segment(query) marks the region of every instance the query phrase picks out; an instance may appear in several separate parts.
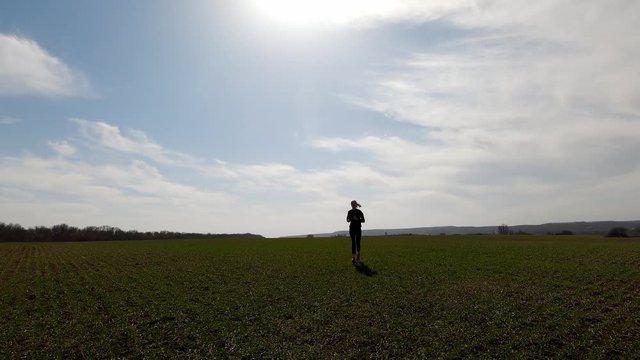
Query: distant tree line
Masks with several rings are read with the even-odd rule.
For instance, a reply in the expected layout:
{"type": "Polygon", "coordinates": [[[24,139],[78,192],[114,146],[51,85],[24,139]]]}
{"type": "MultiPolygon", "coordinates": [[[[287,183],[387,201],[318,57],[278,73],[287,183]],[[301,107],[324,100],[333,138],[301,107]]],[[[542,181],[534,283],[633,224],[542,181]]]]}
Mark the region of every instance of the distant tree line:
{"type": "Polygon", "coordinates": [[[504,224],[498,226],[498,234],[503,235],[508,235],[513,234],[513,231],[509,229],[508,225],[504,224]]]}
{"type": "Polygon", "coordinates": [[[611,229],[610,230],[606,236],[609,237],[629,237],[629,230],[623,227],[615,227],[611,229]]]}
{"type": "Polygon", "coordinates": [[[505,224],[501,224],[503,225],[499,225],[497,230],[498,234],[503,235],[532,235],[528,233],[521,230],[515,231],[509,228],[509,226],[505,224]]]}
{"type": "Polygon", "coordinates": [[[93,241],[136,240],[190,239],[205,239],[234,237],[263,238],[259,235],[249,234],[211,234],[174,232],[168,231],[142,232],[135,230],[129,230],[125,231],[116,227],[108,226],[90,226],[82,228],[75,227],[64,224],[55,225],[51,227],[39,226],[31,228],[25,228],[18,224],[6,224],[0,221],[0,242],[60,242],[93,241]]]}

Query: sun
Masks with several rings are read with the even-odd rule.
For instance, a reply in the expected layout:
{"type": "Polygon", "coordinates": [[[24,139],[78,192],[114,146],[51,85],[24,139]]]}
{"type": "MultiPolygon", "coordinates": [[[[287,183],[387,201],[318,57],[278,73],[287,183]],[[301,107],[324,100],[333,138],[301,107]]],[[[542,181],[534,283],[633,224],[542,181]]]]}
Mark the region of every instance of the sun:
{"type": "Polygon", "coordinates": [[[387,0],[253,0],[252,3],[261,15],[271,20],[287,26],[296,27],[309,27],[332,26],[348,25],[364,21],[377,13],[384,12],[385,8],[391,3],[387,0]]]}

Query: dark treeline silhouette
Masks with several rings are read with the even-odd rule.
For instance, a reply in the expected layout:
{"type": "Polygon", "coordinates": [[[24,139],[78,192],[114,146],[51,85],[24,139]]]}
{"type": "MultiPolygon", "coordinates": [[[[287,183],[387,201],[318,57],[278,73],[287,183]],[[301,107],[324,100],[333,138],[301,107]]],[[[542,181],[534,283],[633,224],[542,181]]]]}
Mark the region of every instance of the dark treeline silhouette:
{"type": "Polygon", "coordinates": [[[90,226],[82,228],[75,227],[64,224],[55,225],[50,228],[43,226],[37,226],[33,228],[24,228],[18,224],[6,224],[0,221],[0,242],[59,242],[92,241],[135,240],[188,239],[207,239],[237,237],[252,238],[263,238],[259,235],[249,234],[212,234],[172,232],[168,231],[142,232],[135,230],[124,231],[116,227],[106,226],[90,226]]]}
{"type": "Polygon", "coordinates": [[[610,230],[606,236],[609,237],[625,237],[623,238],[629,237],[628,231],[629,230],[623,227],[615,227],[611,229],[610,230]]]}

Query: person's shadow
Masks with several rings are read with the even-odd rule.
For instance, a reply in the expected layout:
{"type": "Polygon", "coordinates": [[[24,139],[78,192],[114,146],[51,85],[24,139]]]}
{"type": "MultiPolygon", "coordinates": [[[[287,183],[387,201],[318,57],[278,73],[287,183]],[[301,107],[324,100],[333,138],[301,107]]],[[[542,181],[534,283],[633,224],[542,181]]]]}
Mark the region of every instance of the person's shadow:
{"type": "Polygon", "coordinates": [[[371,277],[379,273],[375,270],[369,267],[366,263],[362,262],[355,262],[354,265],[355,269],[360,273],[366,276],[371,277]]]}

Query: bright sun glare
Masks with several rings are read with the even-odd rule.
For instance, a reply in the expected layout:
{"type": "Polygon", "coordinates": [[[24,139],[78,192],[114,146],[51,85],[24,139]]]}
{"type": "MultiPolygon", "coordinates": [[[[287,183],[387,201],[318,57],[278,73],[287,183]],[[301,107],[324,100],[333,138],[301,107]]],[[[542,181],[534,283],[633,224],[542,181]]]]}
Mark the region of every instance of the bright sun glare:
{"type": "Polygon", "coordinates": [[[253,0],[252,2],[261,14],[271,20],[288,26],[301,27],[329,26],[334,25],[344,25],[352,23],[365,22],[368,18],[383,14],[387,11],[391,10],[392,1],[384,0],[253,0]]]}

